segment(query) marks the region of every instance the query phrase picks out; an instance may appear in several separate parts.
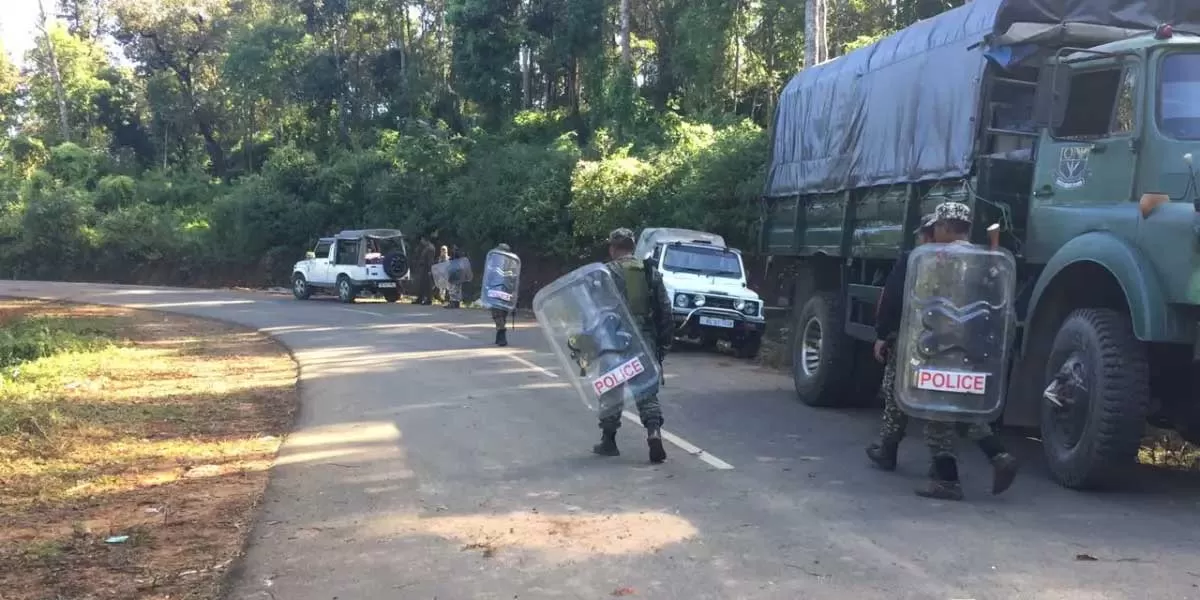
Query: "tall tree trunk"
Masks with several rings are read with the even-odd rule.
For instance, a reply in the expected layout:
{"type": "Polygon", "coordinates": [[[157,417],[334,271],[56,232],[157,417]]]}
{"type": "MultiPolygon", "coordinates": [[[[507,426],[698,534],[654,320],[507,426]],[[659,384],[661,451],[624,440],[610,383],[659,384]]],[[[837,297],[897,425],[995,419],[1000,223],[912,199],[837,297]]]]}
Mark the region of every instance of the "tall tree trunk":
{"type": "Polygon", "coordinates": [[[48,19],[44,6],[43,0],[38,0],[41,29],[47,48],[52,80],[54,85],[59,112],[61,135],[65,141],[71,141],[71,136],[67,101],[55,50],[55,46],[49,32],[48,19]]]}
{"type": "Polygon", "coordinates": [[[630,14],[631,13],[630,0],[621,0],[620,7],[620,23],[621,65],[628,73],[632,66],[630,14]]]}
{"type": "Polygon", "coordinates": [[[825,0],[806,0],[805,7],[805,47],[804,66],[809,67],[827,60],[828,56],[826,28],[827,7],[825,0]]]}
{"type": "Polygon", "coordinates": [[[532,84],[532,48],[527,45],[521,47],[520,52],[520,64],[522,72],[522,108],[527,110],[531,107],[532,101],[532,92],[531,88],[532,84]]]}

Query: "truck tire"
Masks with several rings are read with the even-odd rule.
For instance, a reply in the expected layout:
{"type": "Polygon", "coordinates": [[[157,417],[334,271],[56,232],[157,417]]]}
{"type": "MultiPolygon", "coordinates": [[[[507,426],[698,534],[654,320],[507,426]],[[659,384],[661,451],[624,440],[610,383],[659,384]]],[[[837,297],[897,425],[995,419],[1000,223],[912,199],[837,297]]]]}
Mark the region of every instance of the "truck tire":
{"type": "Polygon", "coordinates": [[[385,273],[393,279],[398,280],[404,277],[408,272],[409,267],[407,258],[404,253],[398,251],[387,254],[382,258],[382,265],[385,273]]]}
{"type": "Polygon", "coordinates": [[[298,300],[307,300],[311,297],[312,291],[304,275],[300,273],[296,273],[293,277],[292,284],[292,289],[294,297],[298,300]]]}
{"type": "Polygon", "coordinates": [[[843,406],[850,403],[847,385],[853,372],[853,340],[844,333],[844,326],[837,294],[830,292],[818,292],[808,298],[797,315],[792,345],[793,380],[799,399],[808,406],[823,407],[843,406]]]}
{"type": "Polygon", "coordinates": [[[1080,309],[1070,314],[1059,329],[1051,347],[1042,390],[1060,373],[1072,373],[1066,378],[1083,385],[1073,385],[1069,399],[1064,399],[1065,407],[1059,407],[1044,397],[1040,399],[1042,443],[1052,478],[1065,487],[1073,489],[1095,489],[1115,485],[1134,465],[1142,436],[1150,403],[1149,364],[1145,346],[1135,338],[1129,316],[1110,309],[1080,309]]]}
{"type": "Polygon", "coordinates": [[[340,275],[337,279],[337,291],[339,300],[343,303],[354,303],[357,295],[357,291],[349,278],[345,275],[340,275]]]}

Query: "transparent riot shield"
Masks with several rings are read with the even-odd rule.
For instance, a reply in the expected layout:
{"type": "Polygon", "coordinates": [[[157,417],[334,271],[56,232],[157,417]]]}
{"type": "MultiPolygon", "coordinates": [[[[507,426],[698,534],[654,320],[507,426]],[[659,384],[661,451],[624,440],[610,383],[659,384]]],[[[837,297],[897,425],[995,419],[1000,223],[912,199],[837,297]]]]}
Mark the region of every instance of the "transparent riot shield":
{"type": "Polygon", "coordinates": [[[493,249],[487,254],[485,262],[480,299],[480,303],[486,308],[507,311],[512,311],[516,309],[521,266],[521,262],[518,256],[509,252],[493,249]]]}
{"type": "Polygon", "coordinates": [[[908,414],[930,420],[964,422],[990,422],[999,417],[1004,407],[1009,349],[1015,329],[1014,295],[1016,268],[1013,256],[1004,249],[995,250],[964,243],[950,244],[924,244],[913,251],[908,262],[903,311],[897,344],[897,372],[895,394],[899,407],[908,414]]]}
{"type": "Polygon", "coordinates": [[[473,275],[469,259],[464,257],[450,260],[435,264],[431,266],[431,273],[434,279],[434,283],[438,288],[447,289],[450,285],[459,284],[472,281],[473,275]]]}
{"type": "Polygon", "coordinates": [[[587,406],[599,412],[601,417],[619,413],[625,405],[634,405],[636,400],[658,392],[661,370],[653,352],[633,318],[611,272],[603,264],[593,263],[579,268],[559,278],[539,291],[532,300],[535,316],[576,391],[587,406]]]}

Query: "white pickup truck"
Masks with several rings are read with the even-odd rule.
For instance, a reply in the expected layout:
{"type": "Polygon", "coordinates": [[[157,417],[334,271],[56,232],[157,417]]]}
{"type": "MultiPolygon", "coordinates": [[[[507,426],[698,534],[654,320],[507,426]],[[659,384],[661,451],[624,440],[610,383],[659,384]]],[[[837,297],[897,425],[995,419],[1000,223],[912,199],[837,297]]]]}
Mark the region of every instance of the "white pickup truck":
{"type": "Polygon", "coordinates": [[[757,293],[748,288],[740,251],[728,247],[721,236],[705,232],[671,228],[647,228],[641,232],[635,251],[637,257],[649,260],[662,277],[671,301],[677,337],[692,339],[711,349],[721,340],[728,340],[736,355],[745,359],[757,356],[765,327],[763,302],[757,293]]]}
{"type": "Polygon", "coordinates": [[[315,292],[334,292],[343,303],[351,303],[364,291],[380,295],[388,302],[395,302],[399,299],[401,282],[409,278],[409,273],[404,236],[399,230],[389,229],[344,230],[335,236],[318,240],[314,250],[307,253],[305,260],[297,262],[293,267],[292,286],[294,296],[301,300],[307,299],[315,292]]]}

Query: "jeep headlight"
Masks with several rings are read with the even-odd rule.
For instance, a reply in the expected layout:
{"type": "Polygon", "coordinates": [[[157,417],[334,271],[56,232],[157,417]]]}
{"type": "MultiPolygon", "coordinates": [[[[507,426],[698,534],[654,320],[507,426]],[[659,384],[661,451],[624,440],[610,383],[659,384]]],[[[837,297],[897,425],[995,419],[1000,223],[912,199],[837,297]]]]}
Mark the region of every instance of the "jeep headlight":
{"type": "Polygon", "coordinates": [[[677,294],[675,297],[675,305],[680,308],[687,308],[689,304],[689,299],[687,295],[683,294],[677,294]]]}
{"type": "Polygon", "coordinates": [[[758,303],[752,301],[750,302],[745,302],[744,305],[740,310],[745,314],[749,316],[756,316],[758,311],[758,303]]]}
{"type": "Polygon", "coordinates": [[[693,299],[695,306],[699,307],[703,307],[705,304],[705,297],[702,295],[696,295],[693,299]]]}
{"type": "Polygon", "coordinates": [[[734,302],[734,309],[738,311],[743,311],[745,308],[747,303],[743,300],[739,299],[734,302]]]}

